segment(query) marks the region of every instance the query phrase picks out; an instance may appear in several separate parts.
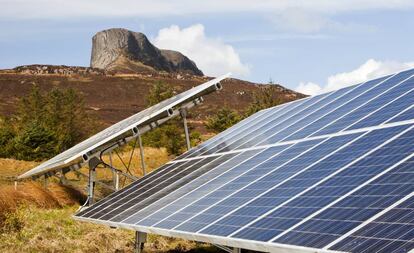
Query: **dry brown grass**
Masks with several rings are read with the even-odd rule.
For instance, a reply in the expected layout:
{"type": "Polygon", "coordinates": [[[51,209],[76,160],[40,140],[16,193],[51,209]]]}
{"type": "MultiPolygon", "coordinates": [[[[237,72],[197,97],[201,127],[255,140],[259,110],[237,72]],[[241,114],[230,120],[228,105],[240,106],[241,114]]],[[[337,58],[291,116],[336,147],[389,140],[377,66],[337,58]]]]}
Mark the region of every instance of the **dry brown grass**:
{"type": "Polygon", "coordinates": [[[15,159],[0,158],[0,180],[10,180],[20,174],[34,167],[39,164],[39,162],[27,161],[13,160],[15,159]]]}
{"type": "Polygon", "coordinates": [[[59,208],[68,205],[73,205],[81,203],[85,200],[85,196],[82,193],[71,187],[52,183],[46,188],[42,187],[39,183],[31,182],[26,182],[18,184],[17,189],[12,185],[0,185],[0,225],[9,212],[14,212],[20,205],[33,205],[42,208],[59,208]]]}
{"type": "MultiPolygon", "coordinates": [[[[8,228],[7,233],[0,233],[0,252],[8,253],[21,252],[108,252],[133,252],[134,232],[120,229],[115,229],[95,224],[75,221],[71,217],[76,210],[76,206],[57,209],[48,209],[38,208],[31,206],[22,206],[12,215],[8,217],[8,228]]],[[[155,253],[168,252],[172,253],[187,252],[199,253],[204,252],[217,252],[217,250],[205,244],[153,235],[150,235],[144,251],[155,253]]]]}
{"type": "MultiPolygon", "coordinates": [[[[42,180],[38,182],[19,182],[16,190],[13,184],[13,178],[39,164],[35,162],[18,161],[10,159],[0,159],[0,252],[115,252],[132,252],[134,235],[132,231],[110,228],[94,224],[74,221],[71,217],[81,203],[85,201],[85,195],[74,188],[58,184],[56,178],[48,180],[47,188],[44,187],[42,180]]],[[[154,253],[168,252],[172,253],[189,252],[202,252],[206,253],[217,252],[217,249],[208,245],[174,238],[170,238],[154,235],[149,235],[145,250],[154,253]]],[[[145,160],[148,173],[171,160],[165,149],[145,148],[145,160]]],[[[139,177],[142,173],[139,150],[135,149],[131,169],[132,174],[139,177]]],[[[103,181],[112,179],[112,175],[109,169],[98,169],[98,178],[103,181]]],[[[77,178],[73,173],[69,173],[68,179],[79,188],[86,184],[86,180],[77,178]]],[[[119,154],[123,159],[128,161],[133,148],[128,147],[119,154]]],[[[125,171],[122,162],[113,154],[113,165],[125,171]]],[[[109,161],[109,156],[104,156],[105,161],[109,161]]],[[[87,170],[83,167],[82,171],[87,175],[87,170]]]]}

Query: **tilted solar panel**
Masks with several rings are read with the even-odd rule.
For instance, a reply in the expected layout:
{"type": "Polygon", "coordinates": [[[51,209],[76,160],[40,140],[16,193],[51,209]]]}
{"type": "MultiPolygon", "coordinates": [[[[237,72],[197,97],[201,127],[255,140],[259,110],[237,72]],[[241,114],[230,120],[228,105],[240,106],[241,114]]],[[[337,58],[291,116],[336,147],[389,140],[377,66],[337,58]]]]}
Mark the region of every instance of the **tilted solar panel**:
{"type": "Polygon", "coordinates": [[[395,74],[320,95],[303,99],[261,111],[186,153],[135,183],[75,215],[76,219],[146,232],[268,252],[331,252],[335,251],[356,252],[408,252],[414,248],[414,69],[395,74]]]}
{"type": "Polygon", "coordinates": [[[87,155],[105,145],[111,144],[117,141],[133,134],[133,130],[162,118],[166,118],[173,113],[173,109],[211,92],[221,88],[220,82],[231,75],[227,74],[211,80],[163,101],[157,104],[135,114],[109,127],[58,155],[41,164],[33,169],[19,176],[19,179],[27,178],[36,175],[40,175],[58,168],[66,167],[78,163],[83,160],[82,157],[87,155]]]}

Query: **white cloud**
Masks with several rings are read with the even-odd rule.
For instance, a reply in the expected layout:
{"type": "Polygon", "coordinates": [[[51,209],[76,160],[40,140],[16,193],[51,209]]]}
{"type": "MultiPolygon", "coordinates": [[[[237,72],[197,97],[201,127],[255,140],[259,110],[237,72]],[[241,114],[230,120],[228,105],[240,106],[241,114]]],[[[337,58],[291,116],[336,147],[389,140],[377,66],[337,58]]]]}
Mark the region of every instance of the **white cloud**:
{"type": "Polygon", "coordinates": [[[378,61],[374,59],[370,59],[356,69],[349,72],[338,73],[327,78],[327,84],[323,86],[310,82],[305,83],[305,82],[300,83],[295,90],[310,95],[314,95],[335,90],[355,84],[359,83],[397,72],[405,69],[414,68],[414,62],[381,61],[378,61]]]}
{"type": "Polygon", "coordinates": [[[182,53],[194,61],[201,70],[207,75],[214,76],[221,75],[227,72],[231,72],[237,75],[247,75],[249,72],[249,67],[245,64],[242,63],[239,56],[232,46],[224,43],[220,39],[207,37],[204,30],[204,26],[200,24],[198,24],[182,29],[175,25],[160,30],[157,36],[153,41],[156,46],[163,49],[170,49],[178,51],[182,53]]]}
{"type": "Polygon", "coordinates": [[[315,95],[321,93],[322,89],[323,88],[319,85],[315,83],[311,82],[301,82],[296,88],[295,90],[303,94],[311,95],[315,95]]]}

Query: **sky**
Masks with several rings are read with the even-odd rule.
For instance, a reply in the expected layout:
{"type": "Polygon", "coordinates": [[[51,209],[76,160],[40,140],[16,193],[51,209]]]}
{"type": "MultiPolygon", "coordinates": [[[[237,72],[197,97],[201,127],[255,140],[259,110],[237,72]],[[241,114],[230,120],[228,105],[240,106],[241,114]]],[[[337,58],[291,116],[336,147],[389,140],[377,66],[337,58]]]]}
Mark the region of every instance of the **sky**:
{"type": "Polygon", "coordinates": [[[30,64],[45,64],[90,66],[91,38],[98,31],[110,28],[123,28],[145,33],[153,44],[161,48],[180,51],[193,60],[206,75],[216,76],[232,71],[234,77],[255,82],[265,83],[272,82],[311,95],[325,92],[405,69],[414,67],[413,29],[414,25],[414,0],[266,0],[252,1],[242,0],[210,1],[168,0],[119,0],[115,1],[103,0],[0,0],[0,68],[12,68],[16,66],[30,64]]]}

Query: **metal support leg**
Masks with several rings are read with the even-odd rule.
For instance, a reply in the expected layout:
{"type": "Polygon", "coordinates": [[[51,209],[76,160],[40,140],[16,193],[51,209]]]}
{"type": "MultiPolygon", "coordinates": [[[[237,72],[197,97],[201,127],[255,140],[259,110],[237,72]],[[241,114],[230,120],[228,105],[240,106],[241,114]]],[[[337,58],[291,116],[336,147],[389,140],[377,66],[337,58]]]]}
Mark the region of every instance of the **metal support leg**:
{"type": "Polygon", "coordinates": [[[187,120],[186,115],[187,117],[187,113],[186,109],[181,109],[180,112],[182,119],[183,117],[183,121],[185,133],[187,148],[189,151],[191,148],[190,138],[188,129],[187,120]]]}
{"type": "Polygon", "coordinates": [[[90,168],[89,170],[88,187],[88,205],[92,205],[94,201],[94,197],[95,179],[96,173],[95,168],[90,168]]]}
{"type": "Polygon", "coordinates": [[[112,172],[113,184],[113,186],[117,192],[118,188],[119,190],[119,176],[117,172],[115,171],[117,170],[112,169],[113,167],[112,154],[112,150],[109,154],[109,164],[111,168],[112,172]]]}
{"type": "Polygon", "coordinates": [[[140,232],[136,231],[135,236],[135,244],[134,253],[139,253],[143,252],[144,244],[145,243],[147,238],[147,234],[145,233],[140,232]]]}
{"type": "Polygon", "coordinates": [[[119,189],[119,173],[117,172],[115,172],[115,185],[114,186],[116,191],[120,190],[119,189]]]}
{"type": "Polygon", "coordinates": [[[144,151],[142,142],[141,135],[139,131],[139,128],[138,130],[138,140],[140,149],[141,163],[143,175],[144,177],[146,174],[145,164],[144,155],[144,151]]]}
{"type": "Polygon", "coordinates": [[[69,184],[67,179],[64,173],[63,172],[59,178],[60,184],[64,185],[68,185],[69,184]]]}
{"type": "Polygon", "coordinates": [[[241,253],[241,248],[233,248],[232,252],[235,253],[241,253]]]}
{"type": "Polygon", "coordinates": [[[94,202],[94,193],[96,174],[96,168],[100,162],[98,158],[94,157],[90,159],[88,164],[89,168],[88,188],[88,205],[92,205],[94,202]]]}

